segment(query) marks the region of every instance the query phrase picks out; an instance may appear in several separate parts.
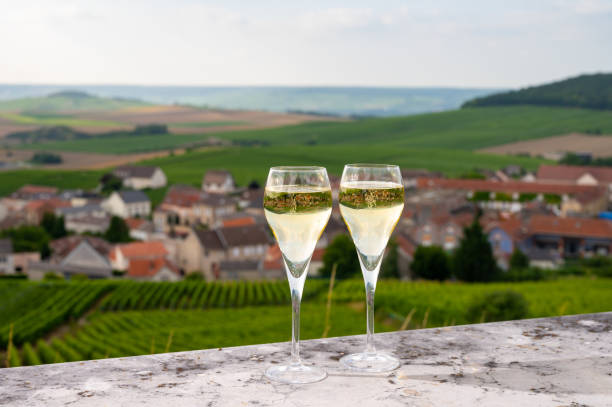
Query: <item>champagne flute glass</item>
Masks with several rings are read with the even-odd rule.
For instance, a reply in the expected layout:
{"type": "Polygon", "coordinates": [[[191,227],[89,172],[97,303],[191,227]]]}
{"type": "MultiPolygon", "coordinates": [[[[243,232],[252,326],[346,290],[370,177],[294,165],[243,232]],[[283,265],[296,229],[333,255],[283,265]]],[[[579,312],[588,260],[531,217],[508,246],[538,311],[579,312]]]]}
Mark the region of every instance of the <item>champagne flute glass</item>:
{"type": "Polygon", "coordinates": [[[264,195],[264,210],[266,218],[280,247],[290,288],[292,308],[292,336],[291,359],[289,364],[270,366],[264,374],[269,378],[276,381],[295,384],[311,383],[323,380],[327,375],[325,370],[302,364],[299,353],[300,303],[309,264],[316,244],[331,215],[332,207],[332,198],[330,185],[326,169],[322,167],[272,167],[269,172],[264,195]]]}
{"type": "Polygon", "coordinates": [[[340,211],[355,244],[365,284],[367,307],[367,324],[366,347],[365,352],[343,356],[339,361],[345,366],[353,370],[364,372],[384,372],[393,370],[399,366],[399,360],[385,353],[377,352],[374,345],[374,295],[382,258],[389,239],[401,215],[404,205],[404,190],[399,167],[394,165],[366,164],[350,164],[345,166],[341,180],[339,195],[340,211]]]}

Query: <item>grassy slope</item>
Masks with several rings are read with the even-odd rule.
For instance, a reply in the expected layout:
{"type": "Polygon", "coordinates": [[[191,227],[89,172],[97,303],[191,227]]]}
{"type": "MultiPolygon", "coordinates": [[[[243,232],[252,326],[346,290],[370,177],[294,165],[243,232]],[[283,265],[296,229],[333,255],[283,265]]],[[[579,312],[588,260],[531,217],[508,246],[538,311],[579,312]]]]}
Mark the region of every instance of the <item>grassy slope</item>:
{"type": "Polygon", "coordinates": [[[0,196],[6,195],[16,190],[23,185],[30,184],[53,186],[63,189],[76,188],[95,188],[103,171],[77,171],[57,170],[23,169],[25,170],[5,171],[0,171],[0,196]]]}
{"type": "MultiPolygon", "coordinates": [[[[584,132],[597,129],[612,134],[612,112],[580,109],[515,106],[466,109],[438,113],[388,118],[367,119],[350,122],[317,122],[271,129],[217,133],[212,136],[234,140],[254,140],[265,141],[275,145],[304,145],[312,143],[320,145],[335,144],[383,145],[392,147],[436,148],[470,150],[517,141],[551,136],[573,132],[584,132]]],[[[150,139],[92,140],[69,142],[45,143],[32,147],[42,149],[90,152],[126,153],[154,149],[172,148],[201,139],[198,135],[156,136],[150,139]]]]}
{"type": "Polygon", "coordinates": [[[29,144],[19,146],[19,148],[38,150],[53,151],[84,152],[103,154],[129,154],[165,150],[200,142],[210,137],[206,135],[188,134],[183,135],[135,135],[113,136],[101,136],[88,139],[29,144]]]}
{"type": "MultiPolygon", "coordinates": [[[[343,164],[358,161],[394,162],[404,167],[421,167],[456,175],[474,168],[498,168],[511,163],[519,164],[533,170],[543,161],[534,159],[476,154],[466,151],[487,146],[578,131],[598,129],[612,134],[612,112],[579,109],[515,106],[466,109],[440,113],[381,119],[370,119],[344,123],[311,123],[274,129],[221,133],[213,136],[236,140],[257,140],[269,142],[271,147],[238,148],[212,152],[208,151],[153,160],[146,164],[159,165],[166,171],[171,183],[199,184],[204,170],[211,168],[225,168],[233,172],[238,182],[243,185],[253,179],[264,182],[269,166],[285,164],[317,164],[327,166],[331,173],[339,174],[343,164]]],[[[193,135],[143,136],[48,143],[38,146],[47,150],[85,151],[115,154],[170,148],[198,141],[207,136],[193,135]]],[[[21,171],[10,173],[0,173],[0,181],[7,178],[22,178],[18,182],[10,179],[9,184],[18,185],[45,177],[21,171]]],[[[15,189],[2,183],[0,193],[15,189]]],[[[71,175],[61,185],[68,185],[71,175]]]]}
{"type": "Polygon", "coordinates": [[[603,133],[612,133],[612,112],[569,108],[557,108],[526,106],[476,108],[410,116],[342,122],[311,123],[274,129],[223,133],[214,136],[237,140],[262,140],[277,144],[302,144],[313,141],[319,144],[338,144],[342,143],[363,144],[384,143],[391,146],[472,150],[517,141],[545,137],[573,132],[583,132],[599,128],[603,133]]]}
{"type": "MultiPolygon", "coordinates": [[[[245,185],[252,180],[258,180],[262,185],[265,181],[270,166],[279,165],[319,165],[327,167],[331,174],[340,175],[343,165],[349,162],[361,162],[368,161],[396,163],[405,168],[414,167],[442,171],[450,175],[458,175],[471,170],[475,167],[486,168],[499,168],[512,163],[519,164],[529,169],[535,169],[544,161],[531,158],[487,155],[458,150],[425,149],[372,146],[366,148],[362,145],[329,145],[325,146],[283,146],[243,148],[214,149],[155,159],[141,162],[141,164],[160,166],[165,172],[171,185],[177,183],[199,186],[204,172],[208,169],[221,168],[231,170],[239,185],[245,185]]],[[[24,184],[35,184],[55,186],[62,188],[94,188],[103,171],[71,171],[34,169],[0,172],[0,196],[13,192],[24,184]]],[[[159,193],[155,193],[155,200],[159,200],[159,193]]]]}
{"type": "Polygon", "coordinates": [[[431,170],[442,171],[451,175],[459,175],[476,167],[499,168],[511,163],[519,164],[534,170],[543,160],[518,157],[508,157],[479,154],[459,150],[455,151],[449,150],[405,148],[378,145],[366,147],[362,145],[326,145],[324,146],[283,146],[244,148],[234,148],[196,152],[144,161],[143,164],[161,166],[165,171],[170,183],[181,183],[199,185],[203,174],[207,169],[220,168],[231,170],[238,183],[244,185],[254,179],[264,183],[270,166],[281,165],[316,165],[325,166],[331,174],[340,175],[344,164],[351,162],[383,162],[396,163],[403,167],[427,168],[431,170]]]}

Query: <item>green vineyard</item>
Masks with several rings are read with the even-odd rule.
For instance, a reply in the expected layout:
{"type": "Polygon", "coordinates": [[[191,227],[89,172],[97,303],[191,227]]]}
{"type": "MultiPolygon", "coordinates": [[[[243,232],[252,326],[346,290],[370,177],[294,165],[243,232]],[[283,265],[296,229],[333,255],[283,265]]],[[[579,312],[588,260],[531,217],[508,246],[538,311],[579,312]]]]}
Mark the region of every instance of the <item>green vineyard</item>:
{"type": "MultiPolygon", "coordinates": [[[[0,283],[0,359],[2,367],[51,363],[274,342],[289,340],[290,330],[289,290],[285,281],[255,282],[190,282],[166,283],[118,281],[66,282],[46,282],[8,281],[0,283]]],[[[527,317],[540,317],[612,310],[612,279],[570,278],[540,282],[477,284],[381,281],[376,292],[377,315],[377,331],[440,326],[477,322],[471,319],[466,311],[475,300],[488,293],[509,289],[522,295],[528,303],[527,317]]],[[[334,286],[329,325],[326,324],[328,281],[311,279],[306,284],[303,298],[302,335],[304,339],[319,337],[328,329],[328,336],[359,334],[365,330],[363,281],[354,280],[341,281],[334,286]]]]}

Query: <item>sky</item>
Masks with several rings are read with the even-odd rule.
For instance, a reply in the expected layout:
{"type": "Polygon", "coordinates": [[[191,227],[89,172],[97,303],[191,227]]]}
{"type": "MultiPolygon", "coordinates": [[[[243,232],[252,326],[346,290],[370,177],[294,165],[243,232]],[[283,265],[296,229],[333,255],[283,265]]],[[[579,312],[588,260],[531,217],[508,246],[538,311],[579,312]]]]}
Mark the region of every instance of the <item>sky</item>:
{"type": "Polygon", "coordinates": [[[208,1],[184,0],[161,1],[151,0],[0,0],[0,84],[129,84],[152,85],[260,85],[511,87],[519,87],[553,81],[582,73],[612,72],[612,0],[483,0],[473,1],[439,0],[423,1],[379,0],[309,1],[241,0],[208,1]]]}

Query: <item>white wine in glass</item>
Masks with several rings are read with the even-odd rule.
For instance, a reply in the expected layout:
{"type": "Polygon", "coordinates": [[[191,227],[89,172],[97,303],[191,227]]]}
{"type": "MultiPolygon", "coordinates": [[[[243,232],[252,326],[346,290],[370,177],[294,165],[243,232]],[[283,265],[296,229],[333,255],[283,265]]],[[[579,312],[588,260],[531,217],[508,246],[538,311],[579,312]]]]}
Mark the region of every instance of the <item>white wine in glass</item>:
{"type": "Polygon", "coordinates": [[[362,353],[347,355],[340,359],[341,363],[350,369],[365,372],[384,372],[393,370],[399,366],[399,360],[385,353],[377,352],[374,345],[374,295],[382,258],[389,239],[401,215],[404,205],[404,190],[399,167],[392,165],[366,164],[351,164],[345,166],[340,185],[339,198],[340,210],[356,247],[357,252],[365,284],[367,307],[367,323],[366,350],[362,353]]]}
{"type": "Polygon", "coordinates": [[[300,303],[309,264],[317,242],[329,219],[332,208],[332,195],[326,169],[321,167],[274,167],[270,169],[264,195],[264,213],[278,243],[282,254],[291,292],[292,312],[292,335],[291,362],[286,365],[277,365],[269,367],[265,373],[268,378],[284,383],[299,384],[316,382],[324,379],[328,375],[324,370],[316,367],[303,365],[299,353],[300,303]]]}

